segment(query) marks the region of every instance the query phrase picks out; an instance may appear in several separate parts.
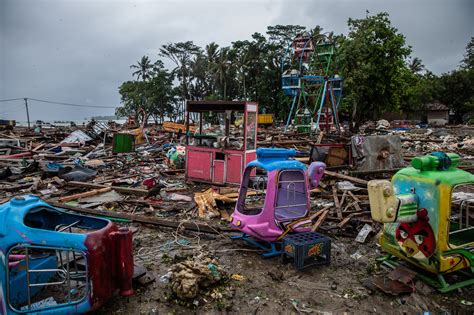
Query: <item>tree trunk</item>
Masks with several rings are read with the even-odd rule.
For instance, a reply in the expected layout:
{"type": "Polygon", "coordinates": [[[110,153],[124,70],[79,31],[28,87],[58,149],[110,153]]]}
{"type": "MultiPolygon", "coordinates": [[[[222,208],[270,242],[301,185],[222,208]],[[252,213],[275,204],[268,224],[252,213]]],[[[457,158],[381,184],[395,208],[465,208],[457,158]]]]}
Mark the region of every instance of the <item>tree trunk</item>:
{"type": "Polygon", "coordinates": [[[224,100],[226,100],[226,80],[224,80],[224,100]]]}
{"type": "Polygon", "coordinates": [[[350,127],[351,131],[356,132],[357,132],[358,126],[359,126],[359,122],[357,116],[357,103],[354,101],[352,105],[351,125],[350,127]]]}

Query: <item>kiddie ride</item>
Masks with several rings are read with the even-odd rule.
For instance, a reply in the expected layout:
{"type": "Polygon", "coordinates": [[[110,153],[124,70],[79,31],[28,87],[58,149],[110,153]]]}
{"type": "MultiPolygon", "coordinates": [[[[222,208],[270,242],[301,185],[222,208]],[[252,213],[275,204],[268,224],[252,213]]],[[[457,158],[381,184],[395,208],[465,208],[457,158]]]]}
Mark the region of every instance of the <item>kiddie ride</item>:
{"type": "Polygon", "coordinates": [[[123,297],[133,294],[132,284],[133,268],[132,245],[132,235],[130,230],[119,228],[109,220],[73,214],[51,206],[33,195],[14,198],[0,206],[0,314],[36,313],[47,314],[66,314],[91,312],[101,306],[118,290],[123,297]]]}
{"type": "Polygon", "coordinates": [[[231,226],[243,232],[242,236],[233,237],[236,239],[242,239],[265,250],[264,257],[280,255],[280,241],[286,234],[307,232],[311,231],[311,220],[307,217],[310,208],[309,195],[309,190],[317,187],[325,169],[325,164],[321,162],[312,162],[308,169],[302,162],[292,159],[296,154],[296,150],[260,148],[256,151],[257,159],[247,164],[242,179],[236,206],[231,218],[231,226]]]}
{"type": "Polygon", "coordinates": [[[372,217],[376,221],[385,223],[380,239],[381,248],[389,254],[382,260],[393,267],[398,265],[396,257],[418,267],[417,277],[434,286],[441,292],[446,292],[474,284],[474,211],[474,175],[456,168],[460,157],[455,154],[436,152],[430,155],[413,158],[411,166],[398,171],[393,177],[391,182],[384,180],[373,180],[368,183],[368,188],[372,217]],[[453,278],[458,281],[451,284],[447,282],[453,278]]]}

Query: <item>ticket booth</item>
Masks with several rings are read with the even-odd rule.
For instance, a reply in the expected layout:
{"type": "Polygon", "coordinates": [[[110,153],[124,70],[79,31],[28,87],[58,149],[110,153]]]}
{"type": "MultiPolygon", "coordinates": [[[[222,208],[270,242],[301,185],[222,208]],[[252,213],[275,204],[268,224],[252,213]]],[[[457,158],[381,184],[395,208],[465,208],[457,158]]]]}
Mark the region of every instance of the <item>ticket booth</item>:
{"type": "Polygon", "coordinates": [[[238,101],[188,101],[186,115],[186,180],[218,184],[239,184],[245,165],[256,158],[258,104],[254,102],[238,101]],[[194,132],[190,132],[190,124],[197,127],[194,132]]]}

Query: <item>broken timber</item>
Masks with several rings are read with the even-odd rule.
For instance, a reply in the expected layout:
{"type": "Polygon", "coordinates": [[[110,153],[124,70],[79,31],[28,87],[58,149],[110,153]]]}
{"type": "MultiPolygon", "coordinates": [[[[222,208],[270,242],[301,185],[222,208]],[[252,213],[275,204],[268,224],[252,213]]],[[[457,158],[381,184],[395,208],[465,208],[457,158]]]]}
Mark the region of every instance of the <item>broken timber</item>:
{"type": "Polygon", "coordinates": [[[74,181],[69,181],[71,182],[67,182],[67,185],[79,187],[91,188],[95,189],[110,188],[118,192],[128,194],[142,195],[146,195],[148,194],[148,190],[135,188],[131,188],[118,186],[114,186],[97,184],[80,182],[74,181]]]}
{"type": "Polygon", "coordinates": [[[88,197],[107,192],[111,191],[112,187],[106,187],[99,189],[95,189],[87,192],[61,197],[57,200],[60,202],[66,202],[77,199],[81,198],[88,197]]]}
{"type": "Polygon", "coordinates": [[[138,222],[147,224],[151,224],[160,226],[172,228],[184,227],[185,229],[194,231],[214,234],[218,234],[224,232],[229,232],[234,230],[226,228],[218,227],[214,227],[209,225],[195,222],[180,222],[150,217],[135,215],[113,212],[105,210],[89,209],[67,205],[56,202],[48,201],[52,206],[77,212],[83,213],[114,218],[125,219],[129,220],[133,222],[138,222]]]}
{"type": "Polygon", "coordinates": [[[368,181],[354,177],[342,174],[339,173],[326,170],[324,172],[326,176],[334,177],[340,179],[349,181],[362,185],[366,187],[368,182],[368,181]]]}

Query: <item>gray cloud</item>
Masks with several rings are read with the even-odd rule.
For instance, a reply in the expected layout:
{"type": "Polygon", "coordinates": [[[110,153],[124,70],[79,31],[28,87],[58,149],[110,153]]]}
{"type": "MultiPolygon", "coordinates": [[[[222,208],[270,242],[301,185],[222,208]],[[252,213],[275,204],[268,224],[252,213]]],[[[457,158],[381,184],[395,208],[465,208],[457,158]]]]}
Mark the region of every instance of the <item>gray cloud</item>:
{"type": "Polygon", "coordinates": [[[455,0],[451,1],[439,0],[420,0],[416,1],[410,0],[383,1],[363,0],[352,1],[348,0],[330,1],[299,1],[285,2],[279,20],[283,23],[291,23],[299,20],[301,24],[309,26],[318,24],[328,31],[333,31],[337,34],[342,33],[347,34],[348,30],[347,23],[348,18],[364,18],[367,10],[372,14],[384,11],[389,13],[392,23],[406,38],[407,44],[413,47],[412,55],[421,58],[427,68],[437,74],[450,71],[456,68],[463,56],[467,43],[474,34],[474,21],[472,17],[474,13],[474,1],[468,0],[455,0]]]}
{"type": "MultiPolygon", "coordinates": [[[[160,45],[169,42],[191,40],[202,46],[213,41],[225,46],[238,39],[249,39],[253,32],[265,32],[266,26],[277,24],[299,24],[312,27],[318,24],[337,33],[347,33],[347,19],[364,17],[366,8],[373,13],[380,11],[389,12],[394,25],[407,36],[407,41],[413,48],[415,56],[420,57],[428,68],[436,73],[446,72],[455,68],[462,57],[466,43],[473,34],[474,26],[470,15],[474,12],[473,1],[350,1],[346,0],[320,1],[102,1],[26,1],[0,0],[0,99],[22,97],[29,97],[92,105],[119,106],[117,87],[124,81],[130,79],[131,72],[129,68],[144,54],[156,59],[160,45]]],[[[109,109],[71,108],[33,102],[30,106],[30,115],[33,120],[83,119],[92,115],[105,115],[114,113],[109,109]]],[[[24,109],[19,102],[0,103],[0,118],[24,120],[24,109]]]]}

